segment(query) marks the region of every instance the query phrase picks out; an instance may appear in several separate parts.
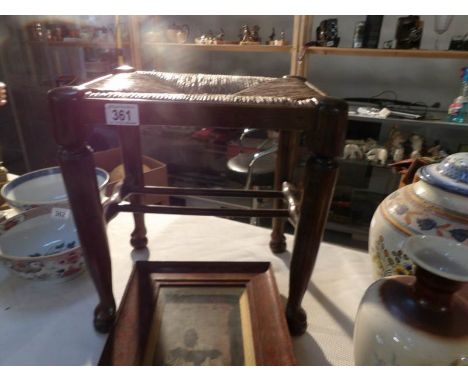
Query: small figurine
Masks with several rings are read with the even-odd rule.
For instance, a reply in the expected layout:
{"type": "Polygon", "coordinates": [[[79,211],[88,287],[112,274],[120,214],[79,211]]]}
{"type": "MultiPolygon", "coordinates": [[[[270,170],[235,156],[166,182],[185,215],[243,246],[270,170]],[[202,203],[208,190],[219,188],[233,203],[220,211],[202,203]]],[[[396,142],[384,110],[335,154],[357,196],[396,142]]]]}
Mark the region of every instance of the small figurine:
{"type": "Polygon", "coordinates": [[[366,153],[372,149],[377,147],[377,141],[371,138],[367,138],[363,145],[362,144],[362,149],[364,153],[366,153]]]}
{"type": "Polygon", "coordinates": [[[275,29],[273,26],[272,31],[272,32],[269,36],[269,41],[270,45],[273,45],[273,43],[275,39],[276,34],[275,33],[275,29]]]}
{"type": "Polygon", "coordinates": [[[430,156],[435,159],[442,159],[448,156],[449,155],[442,147],[439,140],[435,140],[434,143],[434,144],[431,148],[427,149],[427,155],[430,156]]]}
{"type": "Polygon", "coordinates": [[[280,38],[279,40],[275,40],[275,44],[274,45],[278,46],[282,46],[287,45],[287,43],[285,39],[285,33],[283,30],[280,34],[280,38]]]}
{"type": "Polygon", "coordinates": [[[415,134],[413,134],[410,138],[411,145],[412,151],[410,155],[410,159],[414,159],[418,158],[422,156],[423,145],[424,143],[424,139],[421,135],[415,134]]]}
{"type": "Polygon", "coordinates": [[[435,140],[434,142],[434,146],[433,146],[427,150],[428,154],[432,157],[435,158],[439,158],[441,150],[440,140],[435,140]]]}
{"type": "Polygon", "coordinates": [[[344,153],[343,158],[346,159],[363,159],[364,154],[363,153],[360,147],[356,144],[346,144],[344,148],[344,153]]]}
{"type": "Polygon", "coordinates": [[[272,32],[269,37],[269,41],[266,43],[269,45],[278,46],[282,46],[287,45],[287,43],[285,39],[285,33],[283,30],[280,34],[280,39],[275,39],[276,35],[275,28],[272,28],[272,32]]]}
{"type": "Polygon", "coordinates": [[[247,43],[251,41],[251,33],[249,28],[247,25],[243,25],[245,26],[242,26],[242,38],[241,43],[247,43]]]}
{"type": "Polygon", "coordinates": [[[254,25],[252,29],[251,37],[251,41],[254,42],[261,42],[261,37],[260,39],[259,33],[260,27],[258,25],[254,25]]]}
{"type": "Polygon", "coordinates": [[[330,19],[326,19],[321,21],[319,26],[316,29],[316,37],[317,45],[321,46],[330,47],[338,47],[340,41],[340,37],[338,35],[338,19],[334,18],[330,19]]]}
{"type": "Polygon", "coordinates": [[[210,29],[207,34],[201,35],[200,37],[195,39],[195,43],[197,44],[208,45],[215,43],[215,40],[213,36],[213,33],[210,29]]]}
{"type": "Polygon", "coordinates": [[[399,147],[394,150],[392,154],[392,159],[394,162],[398,162],[402,160],[403,160],[404,156],[404,151],[403,147],[399,147]]]}
{"type": "Polygon", "coordinates": [[[387,149],[393,161],[396,162],[401,161],[404,157],[404,150],[403,145],[405,138],[401,132],[399,131],[397,126],[394,126],[391,131],[389,140],[387,144],[387,149]]]}
{"type": "Polygon", "coordinates": [[[387,161],[388,156],[388,152],[387,149],[381,147],[377,147],[370,150],[366,155],[367,159],[372,162],[382,164],[380,165],[385,165],[387,161]]]}
{"type": "Polygon", "coordinates": [[[242,28],[242,39],[240,42],[241,45],[252,44],[259,44],[261,40],[258,33],[260,28],[258,25],[254,25],[251,31],[248,26],[244,25],[242,28]]]}
{"type": "Polygon", "coordinates": [[[225,34],[223,28],[220,28],[220,32],[219,34],[215,36],[214,41],[216,44],[221,43],[225,40],[224,39],[225,34]]]}

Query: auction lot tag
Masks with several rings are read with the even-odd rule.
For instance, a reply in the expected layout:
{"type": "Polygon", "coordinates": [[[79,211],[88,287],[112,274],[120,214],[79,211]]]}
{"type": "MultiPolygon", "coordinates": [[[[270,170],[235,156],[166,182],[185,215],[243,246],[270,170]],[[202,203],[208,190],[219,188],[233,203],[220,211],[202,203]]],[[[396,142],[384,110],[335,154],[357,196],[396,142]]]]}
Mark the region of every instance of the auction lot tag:
{"type": "Polygon", "coordinates": [[[105,116],[107,125],[113,125],[136,126],[140,125],[138,105],[134,104],[105,104],[105,116]]]}
{"type": "Polygon", "coordinates": [[[53,207],[51,212],[51,216],[53,219],[66,220],[70,217],[71,210],[65,208],[53,207]]]}

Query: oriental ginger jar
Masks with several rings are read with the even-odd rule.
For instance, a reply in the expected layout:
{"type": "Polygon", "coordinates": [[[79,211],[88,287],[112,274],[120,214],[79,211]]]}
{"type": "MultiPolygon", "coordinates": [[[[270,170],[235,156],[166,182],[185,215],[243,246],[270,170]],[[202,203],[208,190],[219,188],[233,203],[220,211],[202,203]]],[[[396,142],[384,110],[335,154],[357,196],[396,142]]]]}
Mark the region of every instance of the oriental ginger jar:
{"type": "Polygon", "coordinates": [[[369,252],[371,256],[376,277],[395,275],[414,275],[413,263],[403,251],[402,246],[405,240],[412,235],[433,235],[449,239],[466,246],[468,255],[468,153],[458,153],[449,156],[439,163],[429,165],[421,168],[418,173],[420,181],[401,188],[389,195],[378,207],[371,222],[369,236],[369,252]]]}

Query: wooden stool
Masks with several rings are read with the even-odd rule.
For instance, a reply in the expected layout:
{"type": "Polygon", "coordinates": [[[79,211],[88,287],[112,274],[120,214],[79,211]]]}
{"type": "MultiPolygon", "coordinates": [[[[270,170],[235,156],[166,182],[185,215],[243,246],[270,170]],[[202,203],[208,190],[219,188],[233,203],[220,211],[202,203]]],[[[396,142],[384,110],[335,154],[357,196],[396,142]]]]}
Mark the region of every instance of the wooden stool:
{"type": "Polygon", "coordinates": [[[294,245],[290,267],[290,281],[286,315],[291,335],[301,335],[307,328],[306,314],[300,306],[310,279],[323,233],[338,172],[336,158],[342,154],[347,124],[347,104],[343,101],[329,97],[302,78],[289,76],[281,78],[171,73],[136,71],[129,67],[120,67],[113,73],[76,87],[61,87],[49,91],[49,99],[54,121],[54,137],[59,146],[59,160],[86,263],[99,295],[100,301],[94,312],[95,329],[104,333],[109,330],[115,316],[115,304],[112,290],[110,257],[105,224],[120,211],[134,213],[135,228],[131,235],[131,244],[136,248],[144,248],[147,243],[144,213],[158,213],[200,215],[258,217],[274,217],[270,246],[273,252],[280,253],[286,249],[283,231],[285,219],[289,218],[296,228],[294,245]],[[276,190],[263,191],[228,189],[209,189],[144,186],[141,160],[140,125],[187,125],[208,127],[274,129],[280,131],[275,180],[276,190]],[[109,204],[102,208],[96,182],[92,152],[85,143],[94,123],[115,126],[119,133],[126,177],[109,204]],[[274,209],[228,209],[143,205],[140,198],[145,194],[172,195],[189,195],[275,198],[274,209]],[[287,181],[291,176],[291,143],[299,131],[305,134],[305,144],[310,154],[307,160],[300,198],[287,181]],[[126,197],[131,204],[120,203],[126,197]]]}

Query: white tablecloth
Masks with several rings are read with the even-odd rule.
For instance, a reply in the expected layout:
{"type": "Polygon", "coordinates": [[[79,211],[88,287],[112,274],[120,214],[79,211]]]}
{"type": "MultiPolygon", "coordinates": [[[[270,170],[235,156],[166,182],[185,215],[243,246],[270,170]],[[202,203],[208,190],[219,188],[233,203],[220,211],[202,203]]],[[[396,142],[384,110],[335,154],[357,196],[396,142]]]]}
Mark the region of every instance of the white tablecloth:
{"type": "MultiPolygon", "coordinates": [[[[67,282],[59,283],[36,282],[21,279],[0,268],[0,365],[93,365],[97,363],[107,336],[95,332],[92,323],[92,314],[98,298],[91,280],[87,273],[67,282]]],[[[271,261],[280,293],[286,297],[288,289],[288,268],[291,256],[289,252],[276,256],[271,253],[268,246],[270,230],[219,218],[163,215],[146,215],[149,242],[148,251],[133,251],[129,243],[129,238],[133,225],[132,215],[122,213],[109,224],[108,231],[112,257],[113,287],[117,305],[121,300],[134,260],[227,261],[271,261]]],[[[370,260],[366,253],[326,243],[322,243],[313,275],[304,299],[303,306],[308,313],[309,325],[306,335],[293,339],[296,358],[300,365],[353,365],[352,346],[353,323],[359,302],[365,290],[373,281],[370,260]]],[[[293,237],[288,236],[288,249],[292,249],[293,237]]]]}

